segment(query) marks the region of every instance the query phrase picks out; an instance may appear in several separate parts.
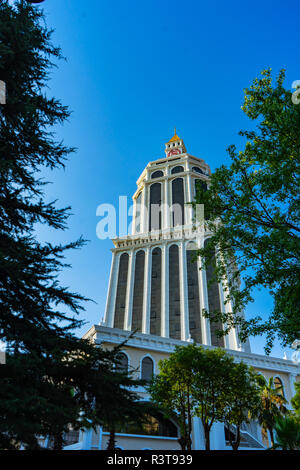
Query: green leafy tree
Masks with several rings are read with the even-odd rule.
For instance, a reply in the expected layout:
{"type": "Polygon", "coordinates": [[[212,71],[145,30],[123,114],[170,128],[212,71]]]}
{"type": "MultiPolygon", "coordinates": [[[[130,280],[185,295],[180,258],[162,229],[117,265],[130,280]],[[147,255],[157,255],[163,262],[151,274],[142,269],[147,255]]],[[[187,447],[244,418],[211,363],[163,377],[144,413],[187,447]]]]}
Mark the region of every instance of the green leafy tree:
{"type": "Polygon", "coordinates": [[[191,434],[192,430],[192,419],[195,414],[195,403],[192,395],[193,373],[192,371],[193,351],[190,347],[176,347],[175,352],[168,358],[159,362],[160,373],[155,377],[149,387],[152,401],[162,410],[167,417],[175,419],[179,426],[181,435],[179,441],[182,450],[191,450],[192,446],[191,434]]]}
{"type": "Polygon", "coordinates": [[[253,410],[253,417],[257,417],[259,423],[265,431],[269,431],[271,442],[272,448],[274,448],[275,441],[274,440],[274,431],[275,425],[277,420],[286,415],[288,411],[286,407],[287,401],[283,395],[282,387],[274,387],[274,381],[272,376],[268,381],[262,376],[258,376],[258,380],[260,387],[260,402],[258,408],[255,410],[253,410]]]}
{"type": "Polygon", "coordinates": [[[193,374],[194,378],[193,389],[193,395],[197,404],[196,407],[196,414],[201,420],[203,426],[205,439],[205,449],[210,451],[210,434],[213,423],[225,421],[225,411],[231,397],[232,397],[233,385],[231,381],[231,371],[234,366],[234,361],[232,357],[228,355],[225,351],[219,348],[209,350],[199,347],[193,346],[195,354],[193,366],[193,374]]]}
{"type": "Polygon", "coordinates": [[[245,400],[251,395],[249,406],[253,404],[255,400],[250,393],[256,390],[252,382],[254,378],[253,372],[244,365],[235,365],[233,358],[220,349],[206,349],[193,345],[182,347],[177,347],[168,359],[159,362],[160,372],[154,379],[150,387],[151,399],[165,412],[168,417],[175,418],[180,426],[181,434],[180,442],[183,450],[191,450],[192,444],[191,438],[192,424],[192,418],[196,416],[200,417],[204,430],[206,451],[210,449],[210,434],[212,426],[216,421],[240,425],[243,421],[247,421],[245,400]],[[235,398],[235,391],[238,395],[239,377],[243,386],[243,395],[241,390],[239,398],[235,398]],[[245,407],[239,415],[237,408],[239,403],[245,407]],[[249,394],[245,389],[246,384],[250,386],[249,394]]]}
{"type": "Polygon", "coordinates": [[[257,375],[253,368],[248,366],[245,363],[241,362],[233,364],[233,365],[230,371],[230,387],[227,391],[227,402],[224,411],[224,421],[229,431],[229,439],[233,450],[238,450],[241,439],[241,427],[243,423],[249,423],[251,418],[251,413],[259,407],[260,399],[260,390],[257,379],[257,375]],[[233,440],[233,435],[235,436],[233,440]]]}
{"type": "Polygon", "coordinates": [[[208,190],[198,186],[195,203],[204,204],[206,229],[210,236],[209,242],[199,252],[206,264],[210,263],[215,252],[219,253],[215,277],[227,287],[226,304],[230,299],[233,306],[227,313],[215,312],[203,312],[214,321],[222,321],[227,327],[225,334],[234,326],[239,327],[241,340],[245,341],[249,335],[267,334],[266,352],[270,351],[276,334],[285,346],[299,338],[300,325],[299,298],[300,293],[299,238],[299,206],[300,106],[292,103],[290,91],[284,88],[285,70],[281,71],[273,85],[271,70],[264,70],[261,74],[246,91],[242,110],[255,124],[251,130],[239,132],[246,140],[244,149],[239,151],[233,144],[228,149],[230,164],[221,166],[212,173],[208,190]],[[247,303],[253,300],[253,289],[265,287],[274,298],[274,309],[265,321],[259,315],[254,319],[246,321],[243,317],[242,312],[247,303]],[[242,280],[242,287],[240,290],[240,276],[242,280]]]}
{"type": "Polygon", "coordinates": [[[291,403],[293,407],[296,418],[299,420],[299,424],[300,422],[300,382],[298,382],[294,384],[296,389],[296,393],[292,399],[291,398],[291,403]]]}
{"type": "Polygon", "coordinates": [[[0,75],[6,86],[6,103],[0,106],[0,238],[1,273],[0,279],[0,323],[1,339],[6,342],[8,351],[6,366],[1,367],[0,406],[1,425],[0,432],[1,445],[13,446],[20,441],[31,447],[37,446],[36,436],[44,427],[47,409],[54,415],[56,410],[58,422],[68,412],[57,406],[57,402],[65,403],[70,395],[69,384],[56,387],[59,382],[54,375],[59,369],[65,354],[78,348],[79,344],[71,332],[73,328],[83,324],[74,317],[81,309],[82,296],[69,292],[57,282],[57,275],[64,265],[64,251],[82,246],[82,240],[63,246],[55,246],[48,243],[42,244],[35,237],[34,229],[38,223],[45,224],[52,228],[65,229],[69,209],[58,209],[53,202],[47,203],[43,194],[44,183],[39,176],[43,167],[57,168],[62,167],[67,156],[73,150],[56,141],[50,127],[63,122],[70,116],[68,110],[56,99],[47,97],[43,91],[52,59],[60,58],[60,51],[50,43],[51,34],[44,25],[42,12],[21,1],[12,6],[5,0],[0,4],[0,75]]]}

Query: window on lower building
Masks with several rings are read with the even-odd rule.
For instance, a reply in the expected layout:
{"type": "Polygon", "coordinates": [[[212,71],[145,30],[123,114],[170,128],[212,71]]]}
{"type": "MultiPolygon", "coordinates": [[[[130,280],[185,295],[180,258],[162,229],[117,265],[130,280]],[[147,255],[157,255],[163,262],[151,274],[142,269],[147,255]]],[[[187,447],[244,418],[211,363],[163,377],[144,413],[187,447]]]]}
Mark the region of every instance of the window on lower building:
{"type": "Polygon", "coordinates": [[[283,396],[284,396],[284,389],[282,380],[278,377],[275,377],[274,380],[274,387],[278,392],[280,394],[283,396]]]}
{"type": "MultiPolygon", "coordinates": [[[[171,437],[178,438],[178,431],[176,425],[171,421],[163,416],[161,413],[157,412],[150,415],[146,415],[144,423],[129,422],[124,425],[116,427],[116,433],[120,433],[138,435],[158,436],[165,437],[171,437]]],[[[102,429],[106,432],[110,430],[107,428],[102,429]]]]}
{"type": "Polygon", "coordinates": [[[127,373],[128,371],[128,358],[126,354],[124,353],[119,353],[117,357],[118,362],[116,366],[116,370],[119,372],[123,373],[127,373]]]}
{"type": "Polygon", "coordinates": [[[142,380],[149,381],[151,381],[153,376],[154,370],[154,365],[152,359],[149,357],[145,357],[142,361],[141,372],[141,376],[142,380]]]}

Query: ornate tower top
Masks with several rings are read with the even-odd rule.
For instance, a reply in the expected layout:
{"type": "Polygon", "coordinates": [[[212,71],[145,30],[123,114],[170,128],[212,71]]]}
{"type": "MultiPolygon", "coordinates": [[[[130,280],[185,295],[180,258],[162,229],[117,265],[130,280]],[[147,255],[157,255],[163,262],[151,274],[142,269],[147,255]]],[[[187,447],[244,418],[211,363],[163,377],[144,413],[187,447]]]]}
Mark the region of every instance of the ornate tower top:
{"type": "Polygon", "coordinates": [[[165,145],[165,152],[167,157],[168,157],[180,154],[186,153],[186,149],[183,141],[176,133],[176,127],[174,130],[174,135],[165,145]]]}

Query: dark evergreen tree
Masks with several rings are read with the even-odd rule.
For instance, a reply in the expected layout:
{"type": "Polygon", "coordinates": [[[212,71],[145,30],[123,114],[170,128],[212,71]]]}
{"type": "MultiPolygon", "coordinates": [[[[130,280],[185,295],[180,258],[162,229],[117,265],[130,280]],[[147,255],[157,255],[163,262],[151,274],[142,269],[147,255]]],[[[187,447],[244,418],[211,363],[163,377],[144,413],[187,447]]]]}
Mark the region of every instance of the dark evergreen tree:
{"type": "Polygon", "coordinates": [[[55,202],[45,202],[44,183],[40,178],[43,168],[63,168],[67,157],[74,150],[55,139],[52,126],[63,123],[71,113],[57,99],[48,97],[45,92],[50,70],[61,57],[60,49],[51,44],[51,33],[46,26],[43,11],[21,0],[10,6],[7,0],[2,0],[0,6],[0,78],[6,85],[6,103],[0,105],[0,323],[1,340],[7,344],[6,364],[0,366],[0,448],[18,448],[21,442],[28,449],[38,448],[38,436],[53,436],[55,448],[61,448],[63,444],[63,433],[72,425],[74,429],[100,423],[101,412],[118,405],[112,398],[126,393],[124,386],[134,384],[131,378],[118,373],[114,369],[118,349],[108,352],[76,337],[73,331],[82,325],[77,315],[83,308],[84,298],[60,285],[57,277],[61,269],[65,266],[64,255],[67,250],[82,247],[82,238],[64,246],[38,242],[35,233],[35,225],[40,223],[55,229],[65,230],[70,208],[58,209],[55,202]]]}

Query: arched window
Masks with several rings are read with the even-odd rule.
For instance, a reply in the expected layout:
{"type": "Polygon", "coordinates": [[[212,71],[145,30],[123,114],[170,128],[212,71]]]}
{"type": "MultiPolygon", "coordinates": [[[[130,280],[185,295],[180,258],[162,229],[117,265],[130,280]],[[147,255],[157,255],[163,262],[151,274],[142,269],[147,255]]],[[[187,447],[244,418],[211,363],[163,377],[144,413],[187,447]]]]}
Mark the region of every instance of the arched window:
{"type": "Polygon", "coordinates": [[[280,393],[283,397],[284,395],[284,389],[282,380],[278,377],[276,377],[278,376],[274,377],[274,387],[277,391],[278,389],[279,395],[280,393]]]}
{"type": "Polygon", "coordinates": [[[202,174],[204,174],[204,172],[201,168],[197,167],[192,167],[192,171],[202,174]]]}
{"type": "Polygon", "coordinates": [[[155,171],[155,172],[151,174],[151,179],[158,178],[163,176],[163,172],[161,171],[155,171]]]}
{"type": "Polygon", "coordinates": [[[133,293],[132,316],[132,325],[131,327],[132,331],[142,331],[142,322],[143,300],[144,278],[145,255],[145,251],[141,250],[136,254],[135,266],[134,289],[133,293]]]}
{"type": "MultiPolygon", "coordinates": [[[[206,267],[207,290],[208,298],[208,305],[210,313],[217,312],[221,312],[221,302],[218,282],[216,276],[215,272],[216,266],[216,259],[214,254],[211,261],[206,267]]],[[[218,336],[217,332],[222,331],[223,327],[221,322],[219,321],[216,322],[210,321],[211,339],[211,345],[219,347],[225,347],[224,340],[224,336],[218,336]]],[[[208,239],[204,243],[205,248],[209,240],[208,239]]]]}
{"type": "MultiPolygon", "coordinates": [[[[151,415],[146,413],[145,419],[139,422],[135,420],[136,421],[128,421],[125,423],[120,424],[116,424],[115,431],[117,433],[119,433],[142,436],[156,436],[178,438],[178,430],[176,425],[170,420],[164,417],[161,413],[152,411],[151,415]]],[[[108,433],[109,427],[104,425],[103,431],[108,433]]],[[[147,449],[151,450],[150,448],[147,449]]]]}
{"type": "Polygon", "coordinates": [[[159,183],[155,183],[150,186],[150,199],[149,222],[149,230],[157,230],[161,229],[161,184],[159,183]]]}
{"type": "Polygon", "coordinates": [[[119,270],[118,277],[117,290],[115,310],[114,324],[114,328],[118,328],[123,329],[124,327],[124,318],[125,310],[126,294],[127,282],[128,266],[129,256],[127,253],[123,253],[120,258],[119,270]]]}
{"type": "Polygon", "coordinates": [[[181,178],[177,178],[172,181],[172,217],[173,227],[180,226],[184,225],[184,190],[183,179],[181,178]]]}
{"type": "Polygon", "coordinates": [[[191,337],[194,340],[198,343],[202,343],[201,328],[201,315],[199,293],[198,277],[197,256],[197,250],[192,249],[194,244],[190,243],[187,248],[186,256],[187,262],[187,269],[188,291],[188,299],[189,321],[189,325],[191,337]]]}
{"type": "Polygon", "coordinates": [[[161,336],[161,278],[162,260],[161,249],[157,246],[152,252],[152,261],[151,284],[151,299],[150,322],[150,334],[161,336]]]}
{"type": "Polygon", "coordinates": [[[184,168],[181,166],[175,166],[177,167],[173,167],[171,170],[171,174],[174,174],[179,173],[184,171],[184,168]]]}
{"type": "Polygon", "coordinates": [[[181,328],[180,305],[180,285],[179,262],[179,249],[177,245],[172,245],[169,249],[169,334],[170,338],[181,339],[181,328]]]}
{"type": "Polygon", "coordinates": [[[142,361],[141,372],[141,376],[142,380],[148,381],[148,382],[152,380],[153,375],[154,371],[154,367],[153,360],[149,357],[145,357],[142,361]]]}
{"type": "Polygon", "coordinates": [[[116,370],[119,372],[123,373],[127,373],[128,371],[128,358],[126,354],[121,352],[121,353],[118,354],[117,359],[116,370]]]}

